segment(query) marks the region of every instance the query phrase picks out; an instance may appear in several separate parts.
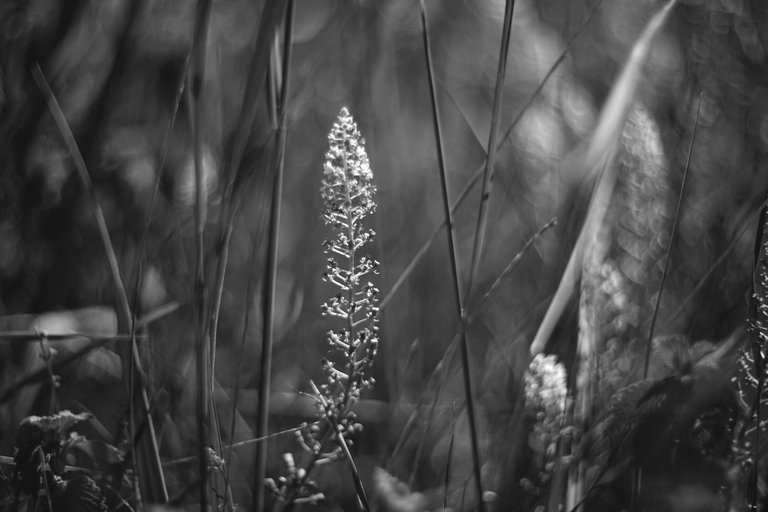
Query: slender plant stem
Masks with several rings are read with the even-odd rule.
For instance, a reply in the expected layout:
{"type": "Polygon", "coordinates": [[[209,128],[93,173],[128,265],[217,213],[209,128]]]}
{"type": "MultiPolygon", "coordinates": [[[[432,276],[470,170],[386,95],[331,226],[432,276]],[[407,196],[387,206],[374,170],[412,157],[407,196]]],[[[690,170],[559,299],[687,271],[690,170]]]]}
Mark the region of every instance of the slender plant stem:
{"type": "MultiPolygon", "coordinates": [[[[467,296],[472,297],[478,274],[482,252],[485,242],[491,179],[495,163],[497,148],[497,138],[500,122],[504,83],[515,0],[507,0],[505,10],[499,59],[491,117],[491,125],[488,144],[486,164],[483,179],[478,218],[473,247],[467,296]]],[[[463,307],[461,316],[462,322],[461,348],[462,364],[462,372],[467,403],[468,420],[472,447],[472,459],[478,503],[480,512],[484,512],[485,508],[484,496],[482,483],[478,436],[471,383],[469,348],[467,328],[467,311],[463,307]]]]}
{"type": "MultiPolygon", "coordinates": [[[[279,122],[276,140],[277,149],[274,154],[275,175],[271,203],[272,207],[270,216],[269,235],[269,246],[267,259],[262,346],[256,436],[263,437],[268,434],[268,427],[271,381],[271,362],[275,331],[275,299],[277,275],[280,220],[287,126],[288,98],[290,87],[294,9],[294,0],[289,0],[286,15],[283,46],[283,67],[280,97],[279,122]]],[[[258,512],[264,510],[265,492],[264,482],[266,475],[267,443],[258,443],[256,453],[256,466],[253,511],[258,512]]]]}
{"type": "Polygon", "coordinates": [[[487,212],[491,189],[491,178],[493,174],[497,150],[497,139],[500,123],[502,103],[512,21],[515,2],[511,0],[507,0],[506,4],[498,66],[491,117],[491,124],[483,180],[475,239],[473,247],[470,277],[468,288],[468,296],[471,296],[477,277],[480,265],[481,254],[485,243],[485,235],[487,227],[487,212]]]}
{"type": "MultiPolygon", "coordinates": [[[[449,247],[449,253],[455,297],[459,316],[462,322],[462,342],[461,349],[464,389],[469,422],[472,451],[473,467],[476,485],[481,512],[484,508],[482,498],[483,494],[479,458],[479,450],[475,417],[473,393],[469,368],[470,363],[466,338],[466,317],[459,272],[457,249],[454,237],[454,227],[453,216],[451,211],[440,124],[439,113],[435,91],[435,83],[430,48],[426,11],[423,0],[420,3],[421,21],[432,110],[441,187],[449,247]]],[[[495,146],[493,138],[491,142],[495,146]]]]}
{"type": "Polygon", "coordinates": [[[671,258],[671,254],[678,230],[681,210],[689,174],[690,166],[698,124],[701,104],[701,94],[699,94],[697,109],[685,168],[680,192],[678,198],[671,236],[668,244],[664,267],[658,293],[656,299],[646,342],[646,347],[643,372],[643,379],[647,379],[649,366],[654,331],[666,279],[671,258]]]}
{"type": "Polygon", "coordinates": [[[469,317],[471,321],[474,317],[474,314],[480,311],[488,300],[498,288],[502,282],[514,269],[521,260],[523,256],[532,245],[549,229],[557,224],[555,217],[543,226],[532,236],[526,242],[519,252],[513,258],[497,277],[492,284],[472,308],[473,313],[469,317]]]}
{"type": "Polygon", "coordinates": [[[205,121],[205,96],[204,92],[208,26],[212,8],[212,0],[199,0],[197,5],[192,52],[191,85],[190,89],[193,111],[193,143],[195,186],[194,218],[195,224],[195,260],[194,297],[197,328],[196,337],[197,381],[197,399],[198,475],[201,480],[199,488],[199,504],[202,511],[207,511],[211,501],[208,480],[208,446],[210,442],[210,401],[211,401],[209,364],[211,357],[207,333],[207,321],[205,311],[205,279],[204,234],[207,211],[207,198],[204,162],[204,147],[206,139],[204,131],[205,121]]]}
{"type": "Polygon", "coordinates": [[[337,433],[337,441],[343,452],[346,460],[351,470],[360,506],[363,512],[370,512],[370,507],[365,490],[362,484],[362,481],[343,434],[341,433],[337,433]]]}

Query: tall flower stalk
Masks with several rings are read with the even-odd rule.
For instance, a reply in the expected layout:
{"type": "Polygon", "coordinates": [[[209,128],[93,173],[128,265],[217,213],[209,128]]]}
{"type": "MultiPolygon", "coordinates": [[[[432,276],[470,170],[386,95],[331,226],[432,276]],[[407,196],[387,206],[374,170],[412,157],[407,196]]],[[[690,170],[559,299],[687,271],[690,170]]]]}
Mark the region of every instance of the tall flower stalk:
{"type": "Polygon", "coordinates": [[[320,420],[297,433],[298,442],[310,456],[309,464],[298,470],[290,453],[285,456],[288,473],[277,483],[268,478],[267,485],[289,509],[294,503],[318,501],[323,494],[308,477],[314,466],[345,459],[350,467],[362,510],[369,510],[366,495],[349,449],[349,436],[362,429],[352,409],[363,391],[375,384],[371,374],[378,347],[378,290],[370,280],[377,273],[378,261],[362,254],[360,250],[374,238],[374,232],[363,224],[363,220],[376,210],[374,198],[376,188],[361,134],[349,111],[343,107],[328,136],[329,149],[325,156],[321,193],[323,201],[322,219],[335,233],[323,243],[328,256],[323,279],[338,288],[338,292],[322,305],[323,316],[332,317],[337,324],[326,335],[330,353],[322,361],[325,377],[320,386],[312,385],[311,395],[317,403],[320,420]]]}
{"type": "Polygon", "coordinates": [[[327,336],[332,356],[322,361],[327,378],[319,389],[326,402],[327,414],[338,420],[340,426],[353,426],[350,416],[350,408],[365,388],[372,386],[373,380],[370,375],[378,345],[377,314],[377,288],[367,279],[377,273],[378,261],[360,254],[360,249],[373,239],[374,232],[362,224],[363,219],[375,211],[373,176],[364,146],[364,140],[345,106],[341,111],[329,135],[330,148],[326,155],[321,192],[324,204],[323,221],[334,229],[335,237],[324,242],[328,260],[324,279],[339,288],[340,292],[323,304],[323,314],[341,319],[344,323],[342,327],[330,330],[327,336]]]}

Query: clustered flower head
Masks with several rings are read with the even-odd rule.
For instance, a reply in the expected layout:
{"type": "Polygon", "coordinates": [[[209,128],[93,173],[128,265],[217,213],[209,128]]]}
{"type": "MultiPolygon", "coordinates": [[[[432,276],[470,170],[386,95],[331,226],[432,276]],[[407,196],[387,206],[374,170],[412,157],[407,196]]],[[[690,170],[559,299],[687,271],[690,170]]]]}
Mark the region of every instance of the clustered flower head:
{"type": "Polygon", "coordinates": [[[360,132],[347,108],[342,109],[328,136],[329,149],[325,156],[321,189],[323,203],[322,220],[333,229],[334,236],[322,243],[328,256],[323,279],[338,288],[338,292],[322,305],[322,314],[333,318],[337,325],[326,333],[330,352],[323,361],[326,379],[319,387],[312,382],[310,396],[316,401],[320,415],[319,421],[296,430],[298,445],[313,458],[308,470],[296,466],[290,453],[284,454],[288,474],[276,480],[267,479],[266,485],[279,499],[290,503],[315,502],[323,499],[323,495],[309,478],[311,468],[344,458],[344,448],[352,444],[348,436],[362,429],[352,408],[363,390],[373,385],[374,380],[370,375],[378,347],[378,290],[369,279],[378,273],[378,262],[358,252],[374,237],[374,232],[363,224],[363,220],[375,211],[373,176],[360,132]],[[327,440],[334,440],[336,445],[327,452],[327,440]]]}
{"type": "Polygon", "coordinates": [[[369,279],[377,273],[378,262],[358,252],[373,239],[374,232],[363,224],[363,220],[375,211],[373,176],[360,132],[355,122],[346,108],[342,109],[328,136],[329,146],[324,166],[321,193],[324,205],[322,219],[334,230],[334,237],[323,242],[328,259],[323,279],[337,287],[339,292],[322,305],[323,314],[340,319],[340,325],[327,333],[331,353],[323,362],[327,381],[320,386],[320,407],[341,432],[351,432],[359,428],[350,409],[362,390],[374,385],[370,373],[378,347],[377,308],[377,289],[369,279]]]}
{"type": "Polygon", "coordinates": [[[547,484],[557,458],[557,441],[567,430],[566,416],[570,403],[567,386],[567,375],[564,366],[558,362],[556,356],[537,354],[531,362],[525,374],[525,411],[534,422],[528,438],[528,443],[534,457],[534,468],[538,482],[526,480],[522,483],[528,490],[535,491],[536,487],[547,484]]]}

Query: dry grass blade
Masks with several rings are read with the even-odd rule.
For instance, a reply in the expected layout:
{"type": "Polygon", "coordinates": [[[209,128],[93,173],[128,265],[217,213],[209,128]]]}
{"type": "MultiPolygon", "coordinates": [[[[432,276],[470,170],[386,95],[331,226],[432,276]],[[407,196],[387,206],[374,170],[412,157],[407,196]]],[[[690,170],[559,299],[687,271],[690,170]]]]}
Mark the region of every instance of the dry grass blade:
{"type": "MultiPolygon", "coordinates": [[[[39,65],[35,64],[31,71],[34,79],[42,93],[52,117],[65,143],[76,168],[78,176],[89,200],[91,209],[96,220],[101,240],[105,250],[115,291],[119,324],[127,328],[131,323],[132,315],[125,288],[121,277],[117,257],[109,233],[104,216],[97,198],[95,189],[83,157],[80,151],[64,114],[39,65]]],[[[133,374],[134,368],[139,376],[139,398],[140,402],[139,419],[148,423],[148,436],[147,445],[143,445],[143,453],[146,460],[142,459],[142,470],[139,475],[145,496],[153,502],[167,502],[168,495],[156,438],[154,426],[150,413],[150,405],[147,391],[143,378],[143,372],[136,342],[133,338],[130,347],[120,351],[124,374],[133,374]]],[[[132,406],[134,399],[132,387],[129,391],[129,400],[132,406]]]]}
{"type": "Polygon", "coordinates": [[[672,231],[668,245],[665,261],[658,293],[656,299],[646,342],[646,347],[643,374],[643,379],[647,379],[654,331],[665,283],[671,257],[672,248],[675,241],[679,225],[681,209],[688,180],[690,166],[696,135],[699,119],[701,104],[701,93],[699,97],[690,144],[680,192],[679,195],[674,219],[672,231]]]}
{"type": "Polygon", "coordinates": [[[125,288],[121,277],[117,258],[102,210],[97,198],[96,191],[85,163],[64,114],[39,65],[35,65],[32,70],[33,77],[44,96],[53,119],[70,153],[82,185],[88,197],[92,211],[94,215],[102,242],[106,253],[113,283],[118,298],[119,308],[118,315],[129,322],[131,317],[130,307],[125,288]]]}
{"type": "Polygon", "coordinates": [[[542,352],[573,293],[579,278],[585,248],[603,221],[616,181],[616,169],[608,165],[615,153],[619,138],[631,103],[641,79],[643,66],[653,41],[677,0],[670,0],[662,9],[651,18],[633,49],[625,67],[611,91],[598,119],[595,130],[588,143],[584,153],[578,160],[576,172],[576,176],[592,176],[600,174],[589,205],[587,215],[556,292],[532,343],[530,349],[532,355],[542,352]]]}
{"type": "MultiPolygon", "coordinates": [[[[293,24],[294,18],[294,1],[290,0],[287,7],[283,46],[282,77],[279,111],[279,121],[276,139],[277,150],[273,154],[274,179],[269,228],[264,307],[264,317],[259,379],[259,400],[255,435],[260,438],[267,436],[271,383],[271,362],[275,331],[275,309],[280,220],[287,126],[288,98],[290,87],[293,24]]],[[[260,511],[264,509],[264,500],[267,457],[267,443],[258,443],[256,453],[256,466],[253,511],[260,511]]]]}

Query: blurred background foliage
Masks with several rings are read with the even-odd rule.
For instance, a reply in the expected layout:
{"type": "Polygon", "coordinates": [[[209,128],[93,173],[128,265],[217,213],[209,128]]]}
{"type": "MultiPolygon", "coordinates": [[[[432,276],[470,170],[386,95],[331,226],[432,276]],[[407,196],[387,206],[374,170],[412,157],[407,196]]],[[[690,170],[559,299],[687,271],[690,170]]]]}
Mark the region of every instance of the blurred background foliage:
{"type": "MultiPolygon", "coordinates": [[[[137,297],[141,314],[175,301],[182,307],[151,325],[143,348],[156,407],[164,461],[192,455],[184,441],[194,439],[192,289],[194,179],[190,107],[185,94],[169,131],[190,48],[195,2],[146,0],[9,1],[0,3],[0,310],[4,328],[114,332],[113,296],[108,267],[93,217],[71,160],[29,70],[38,62],[55,92],[83,153],[111,234],[129,296],[137,297]],[[151,214],[144,273],[135,282],[142,234],[151,214]],[[160,183],[158,200],[151,202],[155,180],[160,183]]],[[[656,332],[718,342],[745,324],[757,211],[768,190],[768,69],[766,65],[768,9],[761,0],[688,0],[679,3],[652,47],[633,110],[616,163],[624,167],[609,218],[611,268],[602,268],[604,351],[644,336],[666,248],[693,127],[696,98],[703,93],[696,143],[656,332]]],[[[278,282],[278,342],[274,355],[274,430],[295,426],[312,409],[294,392],[319,374],[327,326],[319,306],[333,290],[320,279],[324,264],[319,188],[327,132],[341,106],[348,105],[365,138],[378,190],[376,257],[382,263],[379,287],[385,296],[443,216],[417,3],[411,0],[365,1],[297,0],[278,282]]],[[[529,361],[527,349],[559,280],[579,230],[594,181],[575,172],[580,145],[592,131],[599,110],[639,34],[661,3],[650,0],[517,0],[501,118],[503,132],[567,46],[570,52],[499,152],[478,289],[485,291],[533,233],[554,216],[559,223],[536,242],[473,321],[471,355],[479,403],[489,489],[512,489],[519,442],[522,375],[529,361]]],[[[207,48],[205,173],[209,207],[208,234],[222,221],[221,191],[240,109],[258,112],[243,166],[253,175],[234,229],[223,299],[215,373],[223,394],[242,382],[237,441],[248,438],[254,414],[261,327],[260,299],[270,184],[265,146],[270,120],[263,94],[259,105],[241,104],[261,6],[259,1],[216,0],[207,48]],[[245,314],[251,319],[244,354],[239,353],[239,333],[245,314]],[[248,311],[249,275],[256,278],[254,306],[248,311]]],[[[405,481],[418,461],[413,486],[424,489],[440,484],[450,437],[456,468],[469,468],[469,447],[462,417],[460,380],[450,379],[441,396],[443,407],[421,455],[393,450],[408,415],[458,328],[445,240],[442,234],[382,310],[382,338],[376,387],[359,412],[366,427],[356,452],[367,482],[377,464],[405,481]]],[[[500,0],[427,2],[451,193],[456,196],[485,157],[504,5],[500,0]]],[[[109,432],[116,432],[126,409],[115,352],[109,346],[61,375],[60,406],[93,411],[109,432]]],[[[9,454],[14,427],[25,414],[45,412],[45,385],[0,408],[0,453],[9,454]]],[[[33,345],[1,344],[0,384],[7,386],[40,364],[33,345]]],[[[455,214],[460,262],[469,267],[480,191],[476,188],[455,214]]],[[[575,352],[578,300],[574,302],[548,347],[569,364],[575,352]]],[[[317,478],[336,504],[352,503],[353,490],[346,476],[324,473],[317,478]]],[[[240,493],[248,493],[251,451],[242,449],[240,493]]],[[[272,472],[279,468],[279,452],[296,449],[289,435],[275,443],[272,472]]],[[[209,256],[216,250],[212,233],[206,243],[209,256]]],[[[77,348],[61,345],[57,358],[77,348]]]]}

